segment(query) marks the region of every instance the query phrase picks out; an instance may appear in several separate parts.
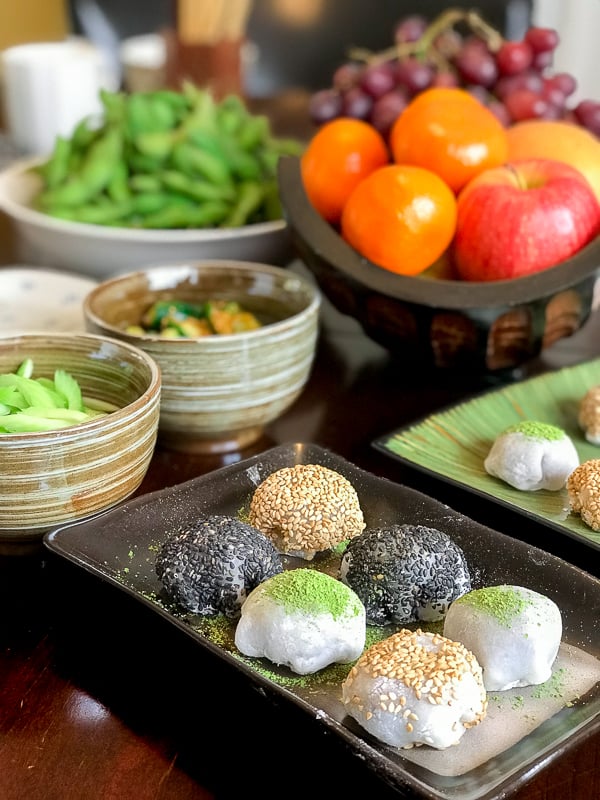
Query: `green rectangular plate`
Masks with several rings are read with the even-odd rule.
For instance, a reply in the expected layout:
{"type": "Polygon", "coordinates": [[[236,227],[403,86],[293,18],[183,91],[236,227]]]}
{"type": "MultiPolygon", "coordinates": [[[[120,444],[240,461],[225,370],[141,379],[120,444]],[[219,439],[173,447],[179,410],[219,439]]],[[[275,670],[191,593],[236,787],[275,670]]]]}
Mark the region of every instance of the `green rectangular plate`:
{"type": "Polygon", "coordinates": [[[413,467],[490,499],[595,548],[600,549],[600,533],[587,526],[578,515],[570,513],[566,488],[556,492],[542,490],[529,492],[518,490],[491,476],[484,470],[484,460],[497,436],[507,427],[522,420],[535,420],[558,426],[570,436],[582,461],[600,458],[600,447],[587,442],[577,422],[579,404],[587,390],[600,382],[600,358],[540,375],[490,391],[431,415],[414,424],[395,431],[374,441],[375,448],[413,467]]]}

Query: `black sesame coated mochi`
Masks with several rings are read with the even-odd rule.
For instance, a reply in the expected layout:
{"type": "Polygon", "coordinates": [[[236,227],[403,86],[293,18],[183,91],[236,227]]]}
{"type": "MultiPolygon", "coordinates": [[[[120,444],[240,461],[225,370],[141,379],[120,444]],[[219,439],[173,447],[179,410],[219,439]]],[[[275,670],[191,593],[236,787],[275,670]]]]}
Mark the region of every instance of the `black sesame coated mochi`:
{"type": "Polygon", "coordinates": [[[193,525],[179,530],[163,544],[157,556],[155,570],[168,596],[187,611],[207,616],[221,613],[230,618],[239,616],[241,606],[250,591],[266,579],[281,572],[283,568],[281,557],[269,539],[250,525],[232,517],[214,515],[198,519],[193,525]]]}
{"type": "Polygon", "coordinates": [[[463,551],[441,530],[420,525],[398,524],[387,527],[368,529],[347,544],[340,566],[340,579],[356,592],[365,606],[367,622],[374,625],[403,624],[420,621],[437,621],[444,617],[451,602],[471,589],[470,573],[463,551]]]}

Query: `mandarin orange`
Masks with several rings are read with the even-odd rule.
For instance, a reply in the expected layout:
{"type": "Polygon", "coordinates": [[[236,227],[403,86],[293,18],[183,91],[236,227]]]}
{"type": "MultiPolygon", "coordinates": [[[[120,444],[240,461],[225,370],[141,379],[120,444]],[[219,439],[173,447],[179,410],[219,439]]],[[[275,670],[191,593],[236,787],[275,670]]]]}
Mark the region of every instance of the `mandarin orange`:
{"type": "Polygon", "coordinates": [[[421,167],[391,164],[378,168],[359,183],[349,197],[344,207],[341,220],[341,232],[345,240],[367,259],[384,268],[401,275],[416,275],[433,265],[448,247],[453,237],[456,225],[457,205],[455,194],[438,175],[421,167]]]}
{"type": "Polygon", "coordinates": [[[490,110],[466,90],[456,88],[436,87],[424,91],[416,96],[401,113],[391,129],[390,143],[393,159],[397,164],[410,164],[428,169],[439,175],[456,193],[474,176],[485,169],[498,166],[506,160],[508,149],[506,130],[490,110]]]}
{"type": "Polygon", "coordinates": [[[366,122],[351,118],[339,118],[323,125],[312,138],[301,158],[301,174],[304,188],[311,203],[322,216],[331,223],[339,222],[343,207],[348,197],[357,184],[375,169],[389,162],[390,156],[386,143],[376,129],[366,122]]]}

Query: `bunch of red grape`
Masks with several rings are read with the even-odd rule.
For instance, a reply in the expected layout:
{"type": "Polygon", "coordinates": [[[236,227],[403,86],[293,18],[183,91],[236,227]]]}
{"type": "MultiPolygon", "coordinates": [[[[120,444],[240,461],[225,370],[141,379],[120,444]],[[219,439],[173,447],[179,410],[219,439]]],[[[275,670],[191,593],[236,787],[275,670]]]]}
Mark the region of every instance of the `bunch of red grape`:
{"type": "Polygon", "coordinates": [[[309,111],[312,122],[318,125],[342,116],[367,120],[386,137],[398,116],[415,95],[431,86],[461,87],[477,96],[505,126],[527,119],[569,120],[600,137],[600,101],[584,99],[575,104],[570,100],[577,87],[576,78],[565,72],[552,72],[554,54],[559,42],[559,35],[555,29],[531,26],[520,41],[506,40],[474,11],[449,10],[430,23],[421,15],[406,16],[397,24],[394,34],[394,46],[380,54],[356,50],[333,74],[331,86],[315,92],[310,98],[309,111]]]}

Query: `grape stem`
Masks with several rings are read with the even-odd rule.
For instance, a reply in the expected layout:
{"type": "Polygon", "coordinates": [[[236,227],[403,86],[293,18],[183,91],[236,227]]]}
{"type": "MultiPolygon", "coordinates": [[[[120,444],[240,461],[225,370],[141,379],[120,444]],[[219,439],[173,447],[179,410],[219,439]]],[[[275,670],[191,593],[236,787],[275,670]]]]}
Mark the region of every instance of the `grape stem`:
{"type": "Polygon", "coordinates": [[[445,60],[435,48],[435,40],[439,35],[460,22],[466,23],[473,33],[483,40],[491,52],[496,52],[504,42],[504,38],[498,31],[485,21],[477,11],[452,8],[446,10],[431,22],[422,35],[417,41],[402,43],[377,53],[361,48],[352,49],[349,54],[350,58],[356,61],[363,61],[372,65],[396,59],[400,60],[412,56],[422,59],[428,56],[439,62],[445,60]]]}

